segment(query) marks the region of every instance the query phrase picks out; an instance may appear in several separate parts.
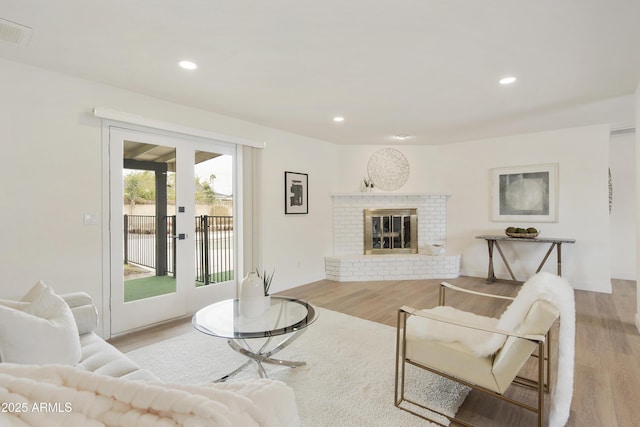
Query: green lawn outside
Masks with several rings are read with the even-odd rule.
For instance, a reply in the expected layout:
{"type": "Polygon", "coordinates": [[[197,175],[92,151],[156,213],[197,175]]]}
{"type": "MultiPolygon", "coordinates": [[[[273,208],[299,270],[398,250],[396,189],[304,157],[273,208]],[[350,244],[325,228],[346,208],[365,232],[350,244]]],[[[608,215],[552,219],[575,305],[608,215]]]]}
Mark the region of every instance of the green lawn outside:
{"type": "Polygon", "coordinates": [[[151,297],[176,292],[176,279],[172,276],[149,276],[149,277],[127,280],[124,283],[124,301],[129,302],[151,297]]]}
{"type": "MultiPolygon", "coordinates": [[[[127,280],[124,281],[124,302],[129,302],[156,296],[172,293],[176,291],[176,279],[172,276],[151,276],[147,277],[127,280]]],[[[220,272],[212,278],[214,282],[233,280],[234,276],[234,271],[220,272]]],[[[204,286],[204,282],[196,282],[195,286],[204,286]]]]}
{"type": "MultiPolygon", "coordinates": [[[[232,271],[227,271],[216,273],[212,275],[211,276],[211,282],[216,283],[232,280],[234,279],[234,271],[230,270],[232,271]]],[[[202,282],[196,282],[196,286],[202,286],[205,284],[202,282]]]]}

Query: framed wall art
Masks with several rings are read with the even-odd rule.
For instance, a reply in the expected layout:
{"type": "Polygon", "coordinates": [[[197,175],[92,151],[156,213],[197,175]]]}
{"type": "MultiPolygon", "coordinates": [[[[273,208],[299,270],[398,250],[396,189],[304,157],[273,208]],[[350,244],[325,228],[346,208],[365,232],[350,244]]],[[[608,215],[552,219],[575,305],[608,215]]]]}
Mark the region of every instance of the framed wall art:
{"type": "Polygon", "coordinates": [[[308,214],[308,174],[285,171],[285,214],[308,214]]]}
{"type": "Polygon", "coordinates": [[[521,222],[558,222],[558,164],[544,164],[539,165],[499,168],[492,169],[492,205],[491,220],[496,221],[521,222]]]}

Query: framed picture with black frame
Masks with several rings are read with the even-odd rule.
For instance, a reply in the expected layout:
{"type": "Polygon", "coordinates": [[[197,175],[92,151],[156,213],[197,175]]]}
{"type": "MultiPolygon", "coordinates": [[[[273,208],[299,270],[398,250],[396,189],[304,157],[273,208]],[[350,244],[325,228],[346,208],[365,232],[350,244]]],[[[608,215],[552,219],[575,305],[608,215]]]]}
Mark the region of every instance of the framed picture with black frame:
{"type": "Polygon", "coordinates": [[[308,214],[308,174],[302,173],[285,171],[285,214],[308,214]]]}

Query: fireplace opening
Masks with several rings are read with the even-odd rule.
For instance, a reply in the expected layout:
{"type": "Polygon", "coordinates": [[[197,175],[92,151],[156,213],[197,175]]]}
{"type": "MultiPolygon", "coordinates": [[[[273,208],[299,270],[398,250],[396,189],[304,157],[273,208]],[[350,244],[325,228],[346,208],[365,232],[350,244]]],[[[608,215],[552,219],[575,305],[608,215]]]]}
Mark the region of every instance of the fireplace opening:
{"type": "Polygon", "coordinates": [[[402,253],[418,253],[417,230],[417,208],[404,208],[402,209],[364,209],[364,251],[366,255],[377,254],[402,253]]]}

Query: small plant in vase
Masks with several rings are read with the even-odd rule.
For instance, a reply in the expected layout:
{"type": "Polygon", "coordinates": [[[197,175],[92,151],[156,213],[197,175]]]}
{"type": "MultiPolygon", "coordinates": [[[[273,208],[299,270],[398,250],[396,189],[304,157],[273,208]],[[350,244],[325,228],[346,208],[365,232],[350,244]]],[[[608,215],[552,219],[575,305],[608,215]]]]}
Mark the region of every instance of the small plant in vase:
{"type": "Polygon", "coordinates": [[[368,178],[364,178],[363,181],[363,190],[366,192],[372,191],[374,187],[374,184],[372,180],[368,178]]]}
{"type": "Polygon", "coordinates": [[[266,270],[261,273],[256,267],[256,273],[263,283],[264,292],[264,296],[266,297],[270,296],[269,291],[273,277],[275,273],[275,268],[274,271],[269,275],[266,271],[266,270]]]}

